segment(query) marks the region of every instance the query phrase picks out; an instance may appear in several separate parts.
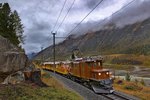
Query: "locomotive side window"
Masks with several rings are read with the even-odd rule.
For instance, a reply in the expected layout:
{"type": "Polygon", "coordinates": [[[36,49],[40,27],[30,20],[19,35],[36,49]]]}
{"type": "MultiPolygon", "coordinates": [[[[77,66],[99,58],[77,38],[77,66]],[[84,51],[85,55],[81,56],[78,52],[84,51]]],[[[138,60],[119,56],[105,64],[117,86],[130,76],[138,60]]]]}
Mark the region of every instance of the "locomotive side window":
{"type": "Polygon", "coordinates": [[[82,67],[84,67],[84,63],[82,63],[82,67]]]}
{"type": "Polygon", "coordinates": [[[84,69],[85,67],[84,68],[84,63],[82,63],[82,72],[85,73],[84,69]]]}
{"type": "Polygon", "coordinates": [[[93,64],[89,62],[88,61],[88,66],[91,67],[93,66],[93,64]]]}
{"type": "Polygon", "coordinates": [[[73,61],[71,64],[71,67],[74,67],[73,61]]]}
{"type": "Polygon", "coordinates": [[[93,64],[94,67],[97,67],[97,65],[95,61],[93,64]]]}
{"type": "Polygon", "coordinates": [[[98,66],[101,66],[101,64],[102,63],[98,62],[98,66]]]}

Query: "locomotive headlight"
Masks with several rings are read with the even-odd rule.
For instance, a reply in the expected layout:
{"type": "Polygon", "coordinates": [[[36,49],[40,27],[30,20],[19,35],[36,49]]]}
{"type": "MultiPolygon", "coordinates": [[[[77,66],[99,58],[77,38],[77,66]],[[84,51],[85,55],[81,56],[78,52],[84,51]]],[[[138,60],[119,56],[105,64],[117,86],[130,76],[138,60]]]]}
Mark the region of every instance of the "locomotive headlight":
{"type": "Polygon", "coordinates": [[[109,73],[110,72],[105,73],[108,75],[109,73]]]}
{"type": "Polygon", "coordinates": [[[98,75],[101,75],[101,73],[98,73],[98,75]]]}

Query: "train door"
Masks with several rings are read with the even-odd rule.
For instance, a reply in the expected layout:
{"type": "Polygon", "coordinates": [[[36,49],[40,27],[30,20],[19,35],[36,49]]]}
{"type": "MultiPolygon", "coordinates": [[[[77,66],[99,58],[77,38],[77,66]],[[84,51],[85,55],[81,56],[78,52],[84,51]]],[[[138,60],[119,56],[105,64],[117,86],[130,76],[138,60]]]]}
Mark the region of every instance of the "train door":
{"type": "Polygon", "coordinates": [[[85,62],[85,71],[86,77],[88,80],[91,76],[91,72],[93,64],[93,62],[89,61],[87,62],[85,62]]]}
{"type": "Polygon", "coordinates": [[[80,75],[79,66],[79,62],[72,62],[71,66],[72,64],[71,69],[72,70],[70,70],[72,75],[77,77],[81,77],[78,75],[80,75]]]}
{"type": "Polygon", "coordinates": [[[85,64],[86,63],[82,62],[80,64],[80,77],[82,78],[86,78],[86,73],[85,70],[86,72],[85,68],[85,64]]]}
{"type": "Polygon", "coordinates": [[[75,70],[76,68],[76,76],[79,77],[80,77],[80,63],[78,61],[76,64],[75,70]]]}

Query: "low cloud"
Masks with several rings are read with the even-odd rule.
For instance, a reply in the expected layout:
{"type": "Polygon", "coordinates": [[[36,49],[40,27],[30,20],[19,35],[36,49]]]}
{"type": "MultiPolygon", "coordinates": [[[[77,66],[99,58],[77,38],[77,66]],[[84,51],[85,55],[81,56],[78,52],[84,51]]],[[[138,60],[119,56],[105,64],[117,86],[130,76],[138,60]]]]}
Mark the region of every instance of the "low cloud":
{"type": "MultiPolygon", "coordinates": [[[[26,36],[26,40],[24,45],[23,46],[27,52],[25,53],[38,52],[41,50],[41,46],[45,48],[52,44],[52,37],[51,32],[53,28],[60,11],[65,0],[17,0],[19,1],[11,0],[1,0],[0,2],[8,2],[13,10],[17,10],[21,18],[25,28],[23,29],[25,30],[24,35],[26,36]]],[[[150,15],[149,8],[150,10],[150,1],[148,0],[138,0],[130,6],[111,18],[111,14],[118,10],[124,5],[131,1],[132,0],[104,0],[83,22],[77,29],[70,34],[83,34],[89,31],[92,31],[99,30],[102,25],[107,22],[110,22],[110,20],[115,23],[119,26],[123,26],[127,24],[131,24],[137,21],[142,20],[149,17],[150,15]],[[102,21],[105,17],[109,17],[108,20],[102,21]]],[[[98,0],[76,0],[72,9],[69,13],[64,23],[60,28],[56,36],[60,37],[64,37],[68,35],[68,34],[74,27],[77,23],[81,21],[84,16],[100,1],[98,0]]],[[[67,0],[66,6],[65,6],[61,16],[56,27],[57,28],[60,23],[67,12],[68,9],[73,1],[74,0],[67,0]]],[[[56,42],[63,41],[59,39],[58,39],[56,42]]]]}

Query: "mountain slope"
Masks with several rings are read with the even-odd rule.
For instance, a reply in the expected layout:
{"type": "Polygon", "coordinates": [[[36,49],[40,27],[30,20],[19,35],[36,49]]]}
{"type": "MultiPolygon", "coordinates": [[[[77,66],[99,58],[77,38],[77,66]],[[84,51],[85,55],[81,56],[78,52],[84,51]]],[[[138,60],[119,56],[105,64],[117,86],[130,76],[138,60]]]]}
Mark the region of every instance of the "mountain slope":
{"type": "MultiPolygon", "coordinates": [[[[68,59],[71,54],[73,49],[79,49],[81,52],[83,56],[97,55],[100,54],[111,54],[115,53],[132,54],[142,54],[149,55],[150,53],[150,18],[149,18],[145,20],[144,21],[135,23],[135,24],[125,26],[122,28],[114,27],[115,25],[106,25],[104,29],[99,31],[94,32],[90,32],[85,34],[78,37],[76,37],[73,35],[69,36],[67,39],[60,43],[56,45],[56,54],[57,60],[68,59]]],[[[48,59],[52,59],[53,47],[51,46],[49,47],[37,54],[38,55],[34,58],[36,59],[40,59],[42,56],[45,60],[48,59]]]]}

